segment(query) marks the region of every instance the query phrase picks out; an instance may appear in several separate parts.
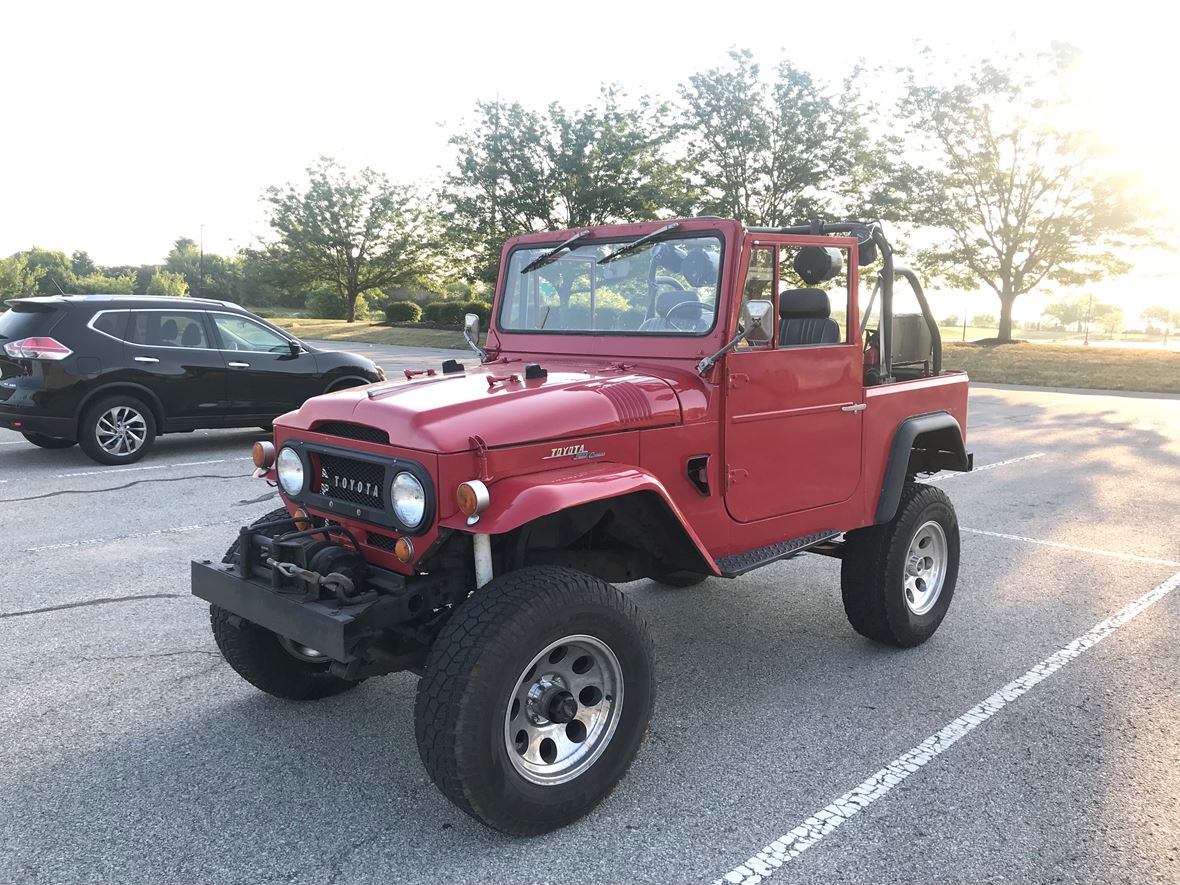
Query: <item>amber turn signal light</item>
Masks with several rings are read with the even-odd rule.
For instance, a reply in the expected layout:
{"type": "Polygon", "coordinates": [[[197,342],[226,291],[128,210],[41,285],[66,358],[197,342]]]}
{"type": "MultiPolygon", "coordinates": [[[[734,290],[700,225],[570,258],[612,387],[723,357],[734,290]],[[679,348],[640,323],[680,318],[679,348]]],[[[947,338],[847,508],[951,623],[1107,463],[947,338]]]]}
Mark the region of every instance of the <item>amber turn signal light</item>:
{"type": "Polygon", "coordinates": [[[485,484],[478,480],[472,480],[461,484],[458,488],[456,496],[459,509],[469,518],[482,512],[490,502],[490,494],[485,484]]]}
{"type": "Polygon", "coordinates": [[[266,441],[259,441],[254,444],[252,451],[252,459],[254,464],[257,468],[266,469],[270,468],[275,463],[275,449],[273,443],[266,441]]]}
{"type": "Polygon", "coordinates": [[[306,531],[312,527],[311,517],[306,510],[300,508],[295,511],[292,517],[296,520],[295,528],[300,531],[306,531]]]}
{"type": "Polygon", "coordinates": [[[403,563],[407,563],[413,558],[414,550],[412,543],[408,538],[402,537],[397,540],[394,552],[399,561],[403,563]]]}

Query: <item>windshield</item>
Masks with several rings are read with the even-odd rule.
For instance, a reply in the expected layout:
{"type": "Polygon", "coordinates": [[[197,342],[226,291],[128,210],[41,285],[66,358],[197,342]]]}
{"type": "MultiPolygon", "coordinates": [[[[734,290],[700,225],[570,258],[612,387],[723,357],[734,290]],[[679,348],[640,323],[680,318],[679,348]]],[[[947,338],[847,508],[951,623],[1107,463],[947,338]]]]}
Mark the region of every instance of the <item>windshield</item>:
{"type": "Polygon", "coordinates": [[[522,274],[523,270],[557,244],[515,249],[511,254],[498,316],[501,331],[525,332],[669,335],[705,335],[713,329],[719,289],[721,250],[721,237],[711,235],[646,242],[620,258],[599,264],[601,260],[631,241],[625,239],[574,244],[548,263],[522,274]]]}

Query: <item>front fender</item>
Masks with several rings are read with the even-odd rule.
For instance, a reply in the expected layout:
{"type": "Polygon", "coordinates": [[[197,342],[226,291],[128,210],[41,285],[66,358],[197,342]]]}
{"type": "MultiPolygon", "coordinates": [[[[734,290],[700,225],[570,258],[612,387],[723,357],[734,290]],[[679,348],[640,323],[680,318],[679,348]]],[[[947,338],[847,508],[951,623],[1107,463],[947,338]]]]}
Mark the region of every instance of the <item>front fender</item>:
{"type": "Polygon", "coordinates": [[[560,469],[509,477],[489,482],[490,503],[475,526],[470,526],[461,512],[439,522],[441,526],[469,532],[500,534],[514,530],[538,518],[576,506],[639,492],[650,492],[658,495],[687,538],[697,550],[714,574],[720,573],[713,558],[658,479],[651,474],[638,468],[615,464],[600,464],[560,469]]]}

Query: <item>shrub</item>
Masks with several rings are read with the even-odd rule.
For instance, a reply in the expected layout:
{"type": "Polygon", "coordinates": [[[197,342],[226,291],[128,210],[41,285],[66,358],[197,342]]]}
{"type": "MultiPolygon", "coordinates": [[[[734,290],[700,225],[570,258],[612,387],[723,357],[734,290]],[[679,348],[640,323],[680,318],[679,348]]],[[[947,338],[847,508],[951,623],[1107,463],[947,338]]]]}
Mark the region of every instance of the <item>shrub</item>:
{"type": "Polygon", "coordinates": [[[321,290],[309,294],[306,299],[306,308],[311,317],[323,319],[343,319],[345,315],[345,306],[344,299],[337,292],[330,290],[321,290]]]}
{"type": "Polygon", "coordinates": [[[468,312],[465,303],[438,301],[427,304],[423,311],[423,318],[429,321],[441,324],[463,324],[464,315],[468,312]]]}
{"type": "MultiPolygon", "coordinates": [[[[490,321],[491,305],[488,301],[475,300],[462,303],[463,313],[474,313],[478,315],[480,319],[481,328],[486,329],[490,321]]],[[[458,321],[463,323],[463,317],[461,316],[458,321]]]]}
{"type": "Polygon", "coordinates": [[[411,301],[397,301],[387,305],[384,310],[387,321],[392,322],[419,322],[422,317],[422,309],[415,303],[411,301]]]}

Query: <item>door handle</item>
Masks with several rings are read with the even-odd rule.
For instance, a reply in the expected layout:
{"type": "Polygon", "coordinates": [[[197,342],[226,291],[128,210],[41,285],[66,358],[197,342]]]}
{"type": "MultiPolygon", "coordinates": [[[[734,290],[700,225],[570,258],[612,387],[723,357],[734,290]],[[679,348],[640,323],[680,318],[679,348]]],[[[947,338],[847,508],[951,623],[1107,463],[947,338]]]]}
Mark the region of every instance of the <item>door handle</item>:
{"type": "Polygon", "coordinates": [[[137,362],[151,364],[159,363],[159,359],[157,358],[145,356],[138,356],[133,359],[137,362]]]}
{"type": "Polygon", "coordinates": [[[233,368],[249,368],[251,364],[243,362],[228,362],[227,365],[233,368]]]}
{"type": "Polygon", "coordinates": [[[867,408],[867,403],[860,403],[858,404],[854,404],[846,405],[841,407],[842,411],[852,413],[861,412],[867,408]]]}

